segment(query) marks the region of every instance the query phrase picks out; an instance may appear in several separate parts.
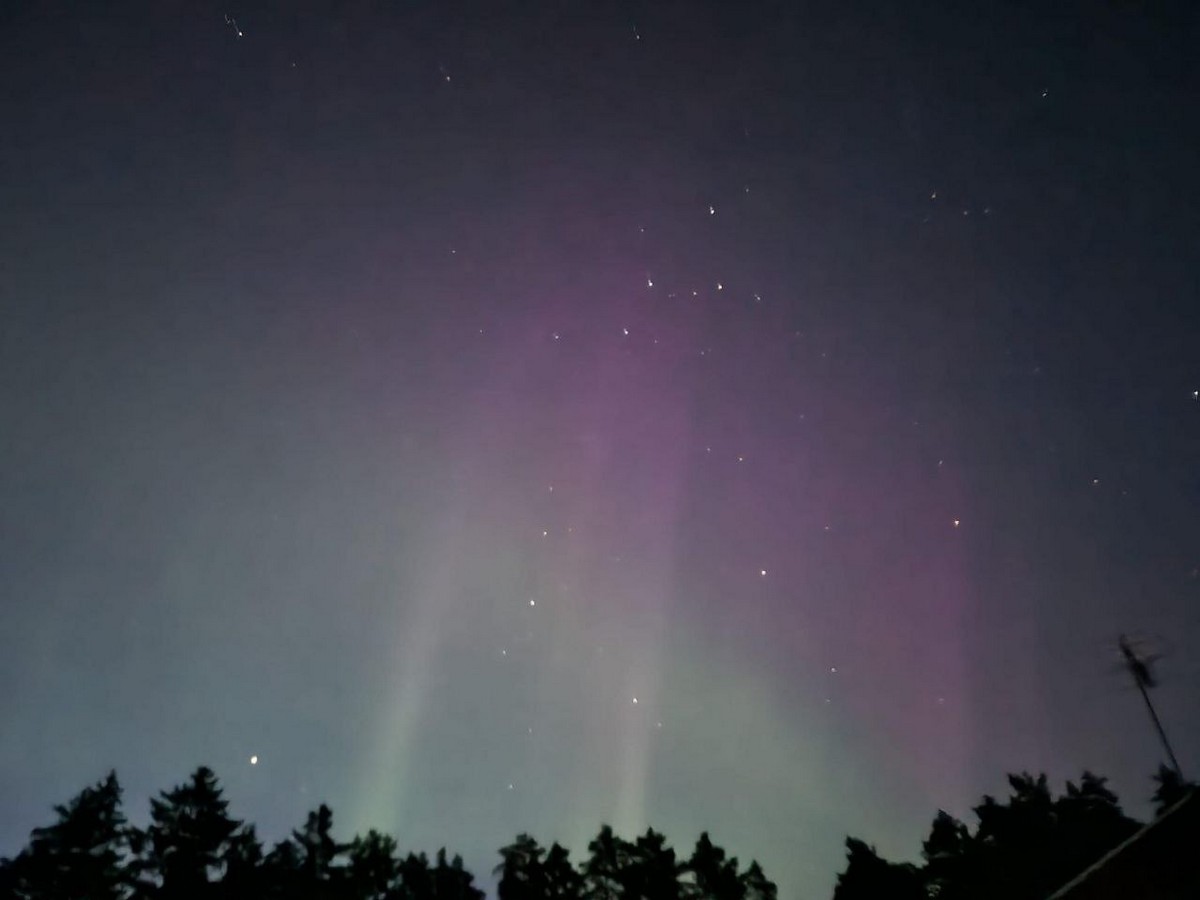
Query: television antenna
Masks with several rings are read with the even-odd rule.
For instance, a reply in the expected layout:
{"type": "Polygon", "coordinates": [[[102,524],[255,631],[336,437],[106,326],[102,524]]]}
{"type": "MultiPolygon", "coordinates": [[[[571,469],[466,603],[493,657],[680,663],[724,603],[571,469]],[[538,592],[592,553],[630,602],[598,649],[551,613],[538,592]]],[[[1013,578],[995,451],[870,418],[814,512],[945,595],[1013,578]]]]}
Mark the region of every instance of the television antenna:
{"type": "Polygon", "coordinates": [[[1183,773],[1149,695],[1149,689],[1157,686],[1158,682],[1153,671],[1153,665],[1162,655],[1151,652],[1145,641],[1131,639],[1121,634],[1118,639],[1118,647],[1124,667],[1130,674],[1144,701],[1156,731],[1174,771],[1183,781],[1183,773]]]}

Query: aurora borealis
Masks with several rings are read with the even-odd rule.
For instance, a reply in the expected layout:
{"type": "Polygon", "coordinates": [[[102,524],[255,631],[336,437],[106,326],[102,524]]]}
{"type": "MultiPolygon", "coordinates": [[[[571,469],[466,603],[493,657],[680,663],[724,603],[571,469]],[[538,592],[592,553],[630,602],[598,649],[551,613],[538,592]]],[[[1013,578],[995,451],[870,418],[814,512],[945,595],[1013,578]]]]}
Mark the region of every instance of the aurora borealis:
{"type": "Polygon", "coordinates": [[[0,314],[0,855],[15,850],[55,803],[115,766],[136,819],[150,794],[209,764],[226,784],[234,810],[275,840],[325,800],[345,836],[374,825],[394,832],[404,849],[457,848],[484,882],[498,848],[522,830],[581,850],[603,821],[628,834],[651,825],[685,847],[703,830],[743,860],[756,856],[787,898],[828,896],[847,832],[911,859],[936,808],[960,814],[1014,770],[1105,773],[1136,814],[1160,755],[1137,698],[1113,668],[1117,633],[1148,634],[1165,653],[1156,700],[1186,770],[1200,746],[1194,699],[1200,631],[1200,359],[1195,10],[1108,5],[883,8],[869,4],[264,3],[256,4],[15,4],[0,14],[0,314]]]}

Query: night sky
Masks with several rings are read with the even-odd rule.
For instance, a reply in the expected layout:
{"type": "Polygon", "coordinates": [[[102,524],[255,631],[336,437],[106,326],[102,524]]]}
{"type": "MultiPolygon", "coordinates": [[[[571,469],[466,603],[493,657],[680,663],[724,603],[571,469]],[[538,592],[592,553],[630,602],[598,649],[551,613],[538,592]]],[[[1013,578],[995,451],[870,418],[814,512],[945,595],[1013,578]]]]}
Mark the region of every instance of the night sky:
{"type": "Polygon", "coordinates": [[[1057,785],[1088,767],[1107,775],[1131,812],[1144,817],[1161,753],[1138,696],[1115,666],[1118,633],[1146,634],[1163,654],[1155,697],[1185,771],[1200,768],[1200,114],[1200,23],[1193,3],[397,3],[11,3],[0,14],[0,854],[13,854],[56,804],[116,767],[133,821],[144,821],[147,797],[207,763],[224,779],[234,810],[276,841],[325,800],[343,838],[372,826],[394,831],[403,849],[457,848],[482,880],[519,830],[582,850],[604,821],[629,837],[651,824],[686,852],[702,829],[744,861],[757,856],[786,899],[827,897],[851,832],[893,857],[914,858],[937,807],[962,815],[1011,770],[1046,771],[1057,785]]]}

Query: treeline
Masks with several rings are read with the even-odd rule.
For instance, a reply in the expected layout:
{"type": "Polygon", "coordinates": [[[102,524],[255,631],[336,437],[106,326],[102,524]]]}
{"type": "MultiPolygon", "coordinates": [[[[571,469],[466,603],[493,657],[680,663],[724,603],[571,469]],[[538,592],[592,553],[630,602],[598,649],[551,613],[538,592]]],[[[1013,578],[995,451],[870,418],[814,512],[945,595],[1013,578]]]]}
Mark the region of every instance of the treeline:
{"type": "MultiPolygon", "coordinates": [[[[1043,900],[1142,827],[1142,823],[1126,816],[1104,778],[1085,771],[1078,784],[1067,781],[1065,793],[1053,797],[1045,776],[1009,775],[1011,795],[1004,803],[986,795],[973,812],[977,821],[974,829],[943,811],[939,811],[922,846],[923,865],[888,862],[862,840],[847,838],[847,868],[838,878],[833,900],[1043,900]]],[[[1162,766],[1155,778],[1157,786],[1153,796],[1156,817],[1183,799],[1194,786],[1184,781],[1175,770],[1162,766]]]]}
{"type": "MultiPolygon", "coordinates": [[[[145,829],[130,825],[122,812],[121,789],[115,773],[55,809],[57,821],[33,831],[28,844],[15,858],[0,860],[0,897],[16,900],[307,900],[482,900],[484,895],[460,857],[439,849],[432,862],[425,853],[400,853],[394,837],[372,830],[343,844],[333,837],[333,814],[325,804],[309,813],[303,826],[267,850],[251,825],[231,817],[218,779],[210,769],[201,767],[184,783],[151,800],[150,821],[145,829]]],[[[743,869],[703,833],[689,858],[678,858],[663,836],[651,829],[631,843],[604,826],[588,847],[588,856],[577,865],[559,843],[544,849],[526,833],[501,850],[497,868],[499,900],[776,900],[776,889],[755,861],[743,869]]]]}
{"type": "MultiPolygon", "coordinates": [[[[0,860],[0,898],[15,900],[416,900],[482,900],[484,895],[460,858],[439,850],[432,861],[423,853],[400,854],[395,838],[373,830],[342,844],[333,837],[333,814],[325,804],[309,813],[303,826],[267,850],[252,825],[232,818],[215,774],[202,766],[184,783],[151,799],[149,823],[144,829],[129,825],[121,809],[121,789],[115,773],[55,809],[57,821],[32,832],[29,843],[15,858],[0,860]]],[[[833,900],[1041,900],[1142,827],[1125,814],[1103,778],[1085,771],[1079,783],[1067,782],[1065,793],[1053,797],[1045,776],[1009,775],[1011,795],[1004,803],[986,795],[974,811],[974,828],[939,810],[924,844],[922,865],[886,861],[861,839],[847,838],[848,863],[837,881],[833,900]]],[[[776,900],[776,888],[755,861],[743,868],[703,833],[688,858],[677,857],[663,835],[651,830],[629,842],[605,826],[587,847],[588,856],[576,864],[559,843],[544,848],[526,833],[501,850],[497,874],[499,900],[776,900]]],[[[1195,788],[1164,766],[1156,776],[1155,811],[1159,816],[1195,788]]]]}

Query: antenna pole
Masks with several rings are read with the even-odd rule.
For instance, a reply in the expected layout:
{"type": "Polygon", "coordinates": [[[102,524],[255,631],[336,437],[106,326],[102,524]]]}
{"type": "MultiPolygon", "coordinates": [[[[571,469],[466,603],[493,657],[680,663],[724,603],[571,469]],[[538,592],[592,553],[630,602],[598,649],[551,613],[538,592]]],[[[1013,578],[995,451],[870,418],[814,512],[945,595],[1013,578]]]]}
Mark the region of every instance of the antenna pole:
{"type": "Polygon", "coordinates": [[[1144,701],[1158,736],[1177,776],[1183,781],[1183,773],[1169,742],[1167,735],[1149,696],[1148,689],[1153,683],[1146,663],[1137,657],[1124,636],[1119,639],[1120,650],[1125,659],[1127,666],[1144,701]]]}

